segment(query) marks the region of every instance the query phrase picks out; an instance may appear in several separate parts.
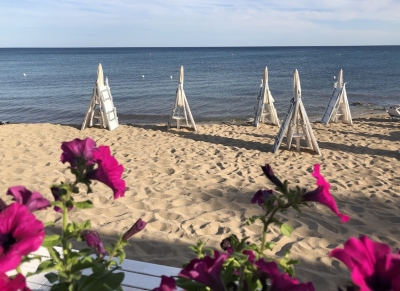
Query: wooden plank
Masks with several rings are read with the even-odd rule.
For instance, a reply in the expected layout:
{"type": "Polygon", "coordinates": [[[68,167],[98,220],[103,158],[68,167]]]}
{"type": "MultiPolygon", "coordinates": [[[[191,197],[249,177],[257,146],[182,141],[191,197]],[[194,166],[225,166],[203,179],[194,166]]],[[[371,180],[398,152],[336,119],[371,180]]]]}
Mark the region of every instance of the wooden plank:
{"type": "Polygon", "coordinates": [[[115,129],[119,126],[118,120],[112,98],[111,93],[108,87],[104,86],[99,88],[100,93],[100,97],[102,101],[103,108],[105,115],[106,122],[109,129],[111,131],[115,129]]]}
{"type": "Polygon", "coordinates": [[[125,260],[122,264],[121,266],[124,271],[133,272],[155,276],[159,276],[163,275],[170,276],[177,276],[181,270],[181,269],[174,267],[167,266],[154,264],[131,260],[125,260]]]}
{"type": "Polygon", "coordinates": [[[333,91],[330,99],[328,104],[322,117],[321,122],[327,124],[331,121],[332,116],[336,115],[336,113],[338,109],[338,103],[340,99],[339,97],[341,96],[342,88],[339,88],[335,87],[333,91]]]}
{"type": "MultiPolygon", "coordinates": [[[[169,276],[177,276],[181,270],[181,269],[173,267],[137,261],[131,260],[124,260],[121,266],[120,272],[125,272],[125,277],[122,283],[123,290],[137,291],[152,290],[160,285],[162,275],[169,276]]],[[[37,255],[41,256],[41,260],[34,260],[28,263],[22,264],[21,269],[22,273],[25,275],[29,272],[35,272],[41,261],[50,259],[50,256],[46,248],[41,247],[29,256],[37,255]]],[[[32,290],[42,291],[46,290],[50,290],[51,285],[45,276],[44,276],[47,272],[32,276],[27,278],[28,287],[32,290]]],[[[60,247],[54,247],[60,254],[62,251],[60,247]]],[[[83,274],[89,275],[91,270],[85,270],[83,274]]],[[[16,271],[7,272],[8,275],[12,275],[16,274],[16,271]]]]}
{"type": "Polygon", "coordinates": [[[303,114],[303,120],[307,129],[308,133],[310,137],[311,144],[313,145],[313,150],[317,152],[320,156],[322,156],[317,141],[315,137],[311,126],[307,115],[305,111],[305,110],[304,106],[301,106],[300,109],[303,114]]]}
{"type": "Polygon", "coordinates": [[[287,130],[292,114],[295,101],[294,102],[294,98],[292,98],[289,109],[282,124],[278,133],[275,139],[275,141],[273,147],[273,153],[275,154],[279,148],[280,146],[284,135],[287,130]]]}

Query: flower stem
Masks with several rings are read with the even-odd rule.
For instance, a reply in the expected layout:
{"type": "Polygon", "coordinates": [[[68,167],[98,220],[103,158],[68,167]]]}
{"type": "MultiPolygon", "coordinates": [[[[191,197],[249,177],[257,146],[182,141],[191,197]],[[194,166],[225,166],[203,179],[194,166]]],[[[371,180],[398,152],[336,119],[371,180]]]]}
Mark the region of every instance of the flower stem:
{"type": "Polygon", "coordinates": [[[274,208],[269,217],[267,221],[263,223],[265,224],[264,225],[262,237],[262,242],[260,251],[260,255],[262,255],[265,249],[266,239],[266,238],[268,227],[271,222],[271,221],[275,214],[280,208],[279,206],[275,208],[274,208]]]}
{"type": "Polygon", "coordinates": [[[238,286],[239,288],[238,289],[239,291],[243,291],[244,289],[244,268],[243,264],[240,268],[239,286],[238,286]]]}
{"type": "Polygon", "coordinates": [[[121,248],[121,241],[122,243],[121,237],[119,237],[117,242],[114,247],[109,254],[108,264],[107,265],[107,269],[110,269],[112,264],[111,264],[113,261],[113,259],[115,255],[116,254],[118,249],[121,248]]]}
{"type": "MultiPolygon", "coordinates": [[[[64,267],[64,271],[68,273],[68,266],[67,262],[68,252],[67,236],[66,238],[68,219],[68,208],[64,201],[63,205],[62,214],[62,241],[61,239],[62,245],[62,249],[63,257],[62,259],[64,267]]],[[[70,189],[68,189],[67,193],[67,197],[66,201],[69,201],[70,197],[70,189]]]]}

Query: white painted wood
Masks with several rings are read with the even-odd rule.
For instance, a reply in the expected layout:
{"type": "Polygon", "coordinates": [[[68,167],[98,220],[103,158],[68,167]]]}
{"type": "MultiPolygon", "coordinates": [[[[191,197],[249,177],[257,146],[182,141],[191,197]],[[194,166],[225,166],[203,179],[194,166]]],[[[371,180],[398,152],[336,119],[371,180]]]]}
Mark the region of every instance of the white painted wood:
{"type": "Polygon", "coordinates": [[[111,131],[119,127],[118,118],[116,113],[116,109],[114,106],[110,90],[110,88],[106,86],[99,88],[101,101],[102,101],[104,118],[103,119],[106,123],[106,127],[108,127],[110,131],[111,131]]]}
{"type": "Polygon", "coordinates": [[[352,125],[353,124],[351,114],[350,107],[348,101],[346,89],[346,83],[343,82],[343,70],[341,69],[338,73],[338,81],[334,83],[334,88],[331,97],[323,115],[320,122],[327,124],[331,121],[336,122],[342,121],[340,122],[345,123],[352,125]]]}
{"type": "Polygon", "coordinates": [[[104,80],[103,71],[100,63],[98,69],[98,74],[93,91],[90,103],[82,125],[81,130],[83,130],[87,127],[91,127],[96,124],[103,128],[107,128],[111,131],[115,129],[119,126],[117,114],[116,109],[113,103],[113,101],[107,77],[104,84],[104,80]]]}
{"type": "Polygon", "coordinates": [[[294,99],[292,97],[289,108],[283,122],[275,139],[275,141],[273,147],[273,153],[275,154],[279,148],[281,144],[282,140],[288,129],[290,121],[295,103],[294,99]]]}
{"type": "Polygon", "coordinates": [[[286,132],[286,136],[287,146],[289,150],[291,147],[293,138],[295,139],[297,151],[300,151],[300,139],[305,138],[308,147],[315,151],[320,155],[321,155],[317,142],[312,129],[301,98],[301,91],[300,80],[297,69],[295,70],[293,76],[293,97],[290,103],[290,106],[283,123],[279,131],[274,144],[273,148],[273,152],[276,153],[280,146],[284,135],[286,132]]]}
{"type": "Polygon", "coordinates": [[[300,109],[303,117],[304,127],[304,129],[303,129],[309,140],[308,143],[309,148],[316,152],[321,156],[322,155],[320,151],[319,147],[310,123],[304,107],[302,103],[300,109]]]}
{"type": "MultiPolygon", "coordinates": [[[[120,271],[125,273],[125,276],[122,285],[123,290],[137,291],[152,290],[160,285],[162,275],[169,276],[177,276],[181,270],[178,268],[155,264],[131,260],[124,260],[121,266],[121,270],[120,271]]],[[[35,260],[21,265],[21,272],[25,275],[29,272],[33,273],[42,261],[50,259],[50,256],[46,248],[41,247],[29,256],[37,255],[41,256],[41,260],[35,260]]],[[[50,290],[51,285],[45,277],[46,272],[41,274],[27,277],[27,285],[31,290],[40,291],[50,290]]],[[[7,272],[7,275],[15,275],[16,271],[7,272]]],[[[61,255],[61,248],[57,247],[55,248],[61,255]]],[[[89,274],[89,270],[85,270],[83,273],[87,275],[89,274]]]]}
{"type": "Polygon", "coordinates": [[[333,91],[328,104],[325,110],[321,120],[322,123],[328,124],[330,120],[331,120],[333,116],[336,116],[337,112],[337,106],[339,101],[339,97],[342,91],[342,90],[335,87],[333,91]]]}
{"type": "Polygon", "coordinates": [[[392,121],[393,120],[396,118],[400,118],[400,105],[388,105],[384,107],[385,111],[388,113],[392,121]]]}
{"type": "Polygon", "coordinates": [[[268,80],[268,69],[269,68],[265,67],[264,72],[264,76],[262,80],[260,91],[258,98],[258,102],[255,116],[254,120],[254,124],[257,128],[260,123],[269,123],[275,125],[280,126],[279,121],[276,110],[274,106],[274,100],[271,93],[269,89],[268,80]]]}
{"type": "Polygon", "coordinates": [[[178,130],[180,127],[180,121],[184,119],[186,122],[186,126],[189,126],[189,120],[195,132],[197,129],[185,94],[183,87],[184,75],[184,69],[181,65],[179,74],[178,87],[176,91],[176,97],[174,105],[172,109],[171,114],[169,120],[167,124],[167,131],[171,128],[173,120],[176,120],[178,130]]]}

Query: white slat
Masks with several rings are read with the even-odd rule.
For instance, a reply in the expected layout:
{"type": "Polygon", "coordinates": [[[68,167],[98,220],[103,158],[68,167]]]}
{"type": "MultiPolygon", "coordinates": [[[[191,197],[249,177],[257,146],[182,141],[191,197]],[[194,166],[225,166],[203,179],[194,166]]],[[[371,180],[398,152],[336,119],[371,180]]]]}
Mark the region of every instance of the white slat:
{"type": "MultiPolygon", "coordinates": [[[[131,260],[124,260],[121,266],[121,271],[125,273],[125,276],[122,285],[123,290],[130,291],[137,291],[152,290],[160,285],[162,275],[169,276],[177,276],[181,270],[178,268],[155,264],[131,260]]],[[[37,275],[31,276],[27,278],[27,285],[31,290],[40,291],[45,291],[50,290],[51,285],[48,281],[45,276],[48,272],[37,275]]],[[[21,265],[21,272],[25,275],[29,272],[35,272],[38,266],[42,261],[50,259],[50,255],[46,249],[42,247],[29,256],[37,255],[41,256],[42,260],[35,260],[21,265]]],[[[17,271],[9,271],[7,275],[15,275],[17,271]]],[[[88,270],[84,270],[84,274],[89,274],[88,270]]],[[[56,248],[57,251],[61,252],[61,248],[56,248]]]]}

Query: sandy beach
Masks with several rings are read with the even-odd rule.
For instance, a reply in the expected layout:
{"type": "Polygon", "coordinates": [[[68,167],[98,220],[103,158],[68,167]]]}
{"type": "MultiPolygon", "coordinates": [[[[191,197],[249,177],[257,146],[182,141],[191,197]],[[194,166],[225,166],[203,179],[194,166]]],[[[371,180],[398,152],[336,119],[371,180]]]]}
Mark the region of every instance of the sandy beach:
{"type": "MultiPolygon", "coordinates": [[[[166,131],[166,125],[122,125],[112,132],[98,128],[90,128],[80,131],[80,125],[34,124],[9,124],[0,126],[0,197],[9,204],[11,197],[5,195],[8,188],[17,185],[24,185],[29,189],[39,191],[48,199],[52,198],[49,187],[52,183],[58,183],[72,177],[66,166],[60,162],[61,142],[79,138],[91,137],[100,145],[108,145],[117,159],[125,168],[123,176],[127,185],[125,197],[115,200],[110,189],[99,183],[93,184],[94,193],[88,195],[81,186],[81,193],[75,197],[77,201],[90,199],[96,204],[94,208],[81,211],[72,210],[70,218],[78,223],[90,218],[94,230],[98,231],[105,243],[109,243],[119,233],[124,233],[139,217],[148,222],[146,228],[130,240],[131,246],[126,248],[127,258],[178,267],[194,257],[188,247],[200,239],[206,242],[208,246],[219,249],[220,241],[231,234],[241,237],[248,236],[252,242],[260,238],[261,224],[246,226],[246,219],[261,212],[259,206],[251,204],[250,200],[256,191],[274,187],[262,173],[260,166],[270,163],[279,178],[288,180],[292,186],[298,185],[307,189],[315,189],[315,179],[310,175],[314,164],[321,163],[321,172],[331,184],[331,192],[337,201],[340,211],[350,216],[351,220],[344,225],[327,207],[314,204],[299,215],[292,210],[284,215],[284,220],[296,229],[290,238],[279,235],[277,230],[273,229],[269,237],[278,243],[271,254],[283,255],[287,248],[291,247],[293,257],[302,260],[295,270],[300,281],[313,281],[317,290],[336,290],[336,284],[344,285],[349,276],[347,269],[342,263],[328,257],[329,251],[343,244],[350,237],[365,234],[376,240],[390,244],[394,248],[399,248],[400,224],[400,122],[390,121],[388,114],[354,119],[354,126],[338,123],[311,123],[323,156],[305,149],[305,142],[300,153],[294,147],[288,151],[284,140],[278,153],[272,154],[272,146],[279,127],[264,124],[257,128],[248,124],[208,124],[198,125],[198,133],[187,129],[166,131]]],[[[48,232],[59,232],[61,215],[49,209],[35,213],[42,221],[55,221],[55,227],[48,232]]],[[[85,246],[79,243],[76,248],[85,246]]]]}

